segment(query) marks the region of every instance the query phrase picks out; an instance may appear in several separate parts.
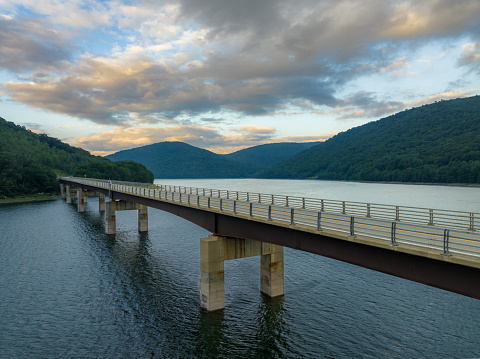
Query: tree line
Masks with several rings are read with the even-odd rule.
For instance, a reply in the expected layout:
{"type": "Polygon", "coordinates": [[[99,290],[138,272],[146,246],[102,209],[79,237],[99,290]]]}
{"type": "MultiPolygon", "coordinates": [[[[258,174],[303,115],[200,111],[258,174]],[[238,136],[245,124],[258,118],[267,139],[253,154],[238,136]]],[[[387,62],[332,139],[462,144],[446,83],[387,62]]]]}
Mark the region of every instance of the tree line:
{"type": "Polygon", "coordinates": [[[403,111],[389,117],[354,128],[339,134],[320,144],[302,152],[277,166],[261,173],[259,177],[272,178],[313,178],[335,180],[380,181],[438,183],[480,183],[480,96],[439,102],[403,111]]]}
{"type": "Polygon", "coordinates": [[[153,183],[153,174],[143,165],[130,161],[113,162],[102,157],[94,156],[82,149],[71,146],[55,138],[42,134],[38,135],[28,130],[23,126],[19,126],[0,117],[0,196],[7,197],[24,194],[49,193],[57,192],[58,188],[57,176],[76,176],[106,179],[145,182],[153,183]]]}

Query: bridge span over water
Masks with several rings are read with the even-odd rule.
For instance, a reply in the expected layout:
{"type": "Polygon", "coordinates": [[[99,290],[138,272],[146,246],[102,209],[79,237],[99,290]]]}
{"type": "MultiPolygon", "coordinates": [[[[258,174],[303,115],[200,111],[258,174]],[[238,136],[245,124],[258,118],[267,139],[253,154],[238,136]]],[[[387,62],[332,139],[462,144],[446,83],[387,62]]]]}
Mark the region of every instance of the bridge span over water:
{"type": "Polygon", "coordinates": [[[200,304],[203,309],[210,311],[224,308],[224,261],[253,256],[260,256],[261,273],[260,290],[265,294],[272,297],[284,294],[283,248],[287,247],[324,256],[471,297],[480,299],[480,213],[476,213],[331,200],[190,187],[136,183],[69,177],[60,178],[62,194],[69,204],[72,200],[72,190],[76,195],[78,211],[84,212],[86,197],[94,195],[99,196],[99,211],[105,211],[105,229],[108,234],[115,234],[116,219],[115,212],[121,210],[138,210],[138,231],[148,231],[148,207],[159,209],[176,215],[196,224],[213,234],[200,240],[200,304]]]}

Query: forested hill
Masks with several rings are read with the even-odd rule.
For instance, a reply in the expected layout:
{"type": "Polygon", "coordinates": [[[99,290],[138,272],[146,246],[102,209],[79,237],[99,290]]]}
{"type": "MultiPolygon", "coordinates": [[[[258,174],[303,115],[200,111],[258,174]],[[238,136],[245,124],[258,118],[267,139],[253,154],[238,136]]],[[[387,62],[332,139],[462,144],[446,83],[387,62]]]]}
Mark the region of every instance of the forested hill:
{"type": "Polygon", "coordinates": [[[474,97],[442,101],[403,111],[392,116],[354,128],[339,134],[320,144],[304,151],[290,158],[278,165],[261,173],[260,178],[294,178],[299,179],[312,178],[338,180],[383,181],[439,183],[480,183],[480,96],[474,97]]]}
{"type": "Polygon", "coordinates": [[[58,188],[57,175],[69,175],[108,179],[145,182],[153,182],[153,174],[142,165],[131,161],[114,163],[102,157],[94,156],[82,149],[71,146],[57,139],[43,134],[39,135],[0,117],[0,197],[24,194],[33,194],[41,192],[55,192],[58,188]]]}
{"type": "Polygon", "coordinates": [[[305,143],[274,143],[255,146],[247,148],[229,154],[223,155],[228,159],[262,166],[262,168],[268,168],[280,163],[298,153],[319,143],[320,142],[309,142],[305,143]]]}
{"type": "Polygon", "coordinates": [[[261,169],[260,166],[251,165],[230,160],[221,155],[180,142],[162,142],[117,152],[106,157],[113,161],[124,160],[132,160],[143,164],[154,173],[156,178],[241,178],[248,177],[261,169]]]}

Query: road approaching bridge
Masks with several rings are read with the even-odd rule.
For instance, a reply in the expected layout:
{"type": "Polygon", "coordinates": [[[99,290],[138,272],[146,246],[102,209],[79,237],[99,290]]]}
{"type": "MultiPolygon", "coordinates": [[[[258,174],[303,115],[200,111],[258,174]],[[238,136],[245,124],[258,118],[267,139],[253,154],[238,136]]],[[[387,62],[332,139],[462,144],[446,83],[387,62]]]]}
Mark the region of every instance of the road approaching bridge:
{"type": "Polygon", "coordinates": [[[480,300],[480,213],[476,213],[329,200],[223,190],[101,180],[82,178],[65,177],[60,179],[62,193],[70,204],[72,189],[76,189],[79,213],[84,211],[85,200],[93,191],[100,196],[100,210],[106,210],[106,233],[115,234],[115,211],[135,208],[138,212],[140,232],[148,230],[148,207],[164,210],[193,222],[213,234],[200,240],[200,267],[201,307],[209,311],[223,308],[225,304],[224,295],[223,261],[257,255],[261,256],[261,291],[270,296],[284,295],[283,268],[283,246],[317,254],[475,298],[480,300]],[[105,196],[111,200],[105,203],[105,196]]]}

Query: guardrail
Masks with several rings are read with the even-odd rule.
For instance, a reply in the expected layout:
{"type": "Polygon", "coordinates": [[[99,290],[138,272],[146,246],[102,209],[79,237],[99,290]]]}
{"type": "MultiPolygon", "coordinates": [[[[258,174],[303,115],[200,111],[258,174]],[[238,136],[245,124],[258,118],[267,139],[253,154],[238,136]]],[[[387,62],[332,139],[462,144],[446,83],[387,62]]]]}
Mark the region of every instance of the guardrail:
{"type": "Polygon", "coordinates": [[[308,198],[223,190],[177,186],[76,178],[69,177],[68,180],[89,185],[141,196],[228,213],[235,216],[240,215],[280,222],[290,225],[301,225],[319,230],[330,230],[348,234],[352,237],[356,235],[387,241],[393,246],[402,243],[438,251],[448,255],[452,253],[480,257],[479,213],[464,212],[422,208],[308,198]]]}

